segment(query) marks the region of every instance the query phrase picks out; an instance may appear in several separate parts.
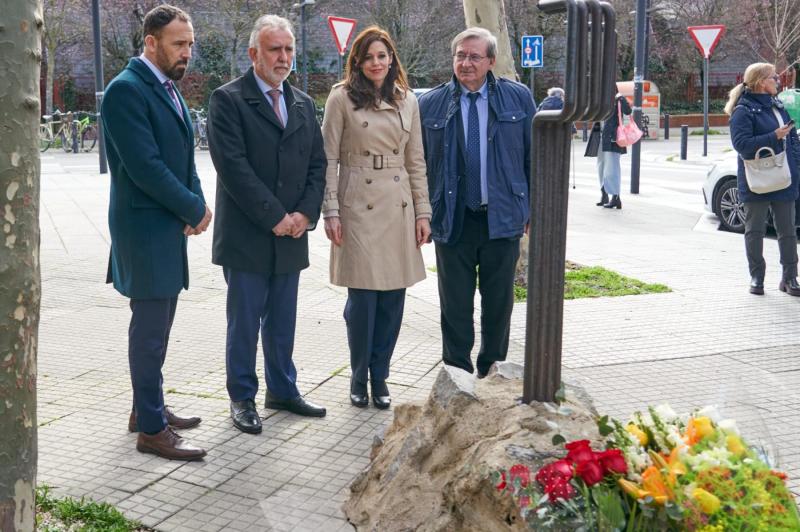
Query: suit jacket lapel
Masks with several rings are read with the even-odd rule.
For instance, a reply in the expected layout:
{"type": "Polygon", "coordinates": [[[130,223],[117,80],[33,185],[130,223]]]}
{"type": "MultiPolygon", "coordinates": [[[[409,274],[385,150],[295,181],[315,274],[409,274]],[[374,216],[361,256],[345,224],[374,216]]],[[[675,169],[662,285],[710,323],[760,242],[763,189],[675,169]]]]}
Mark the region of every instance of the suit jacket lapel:
{"type": "MultiPolygon", "coordinates": [[[[137,58],[130,59],[128,67],[138,74],[146,83],[150,84],[154,93],[170,110],[175,119],[181,122],[185,134],[189,134],[187,129],[188,121],[182,120],[174,103],[167,92],[166,88],[161,85],[156,77],[147,65],[137,58]]],[[[183,109],[185,105],[176,87],[176,93],[183,109]]],[[[184,109],[184,117],[187,115],[184,109]]]]}
{"type": "MultiPolygon", "coordinates": [[[[272,108],[271,102],[267,102],[267,94],[262,94],[255,80],[255,74],[252,67],[244,74],[242,90],[242,97],[249,103],[254,106],[257,112],[275,126],[282,130],[284,129],[282,125],[272,108]]],[[[287,109],[289,108],[287,100],[287,109]]]]}
{"type": "Polygon", "coordinates": [[[283,82],[283,89],[284,97],[287,109],[288,120],[283,136],[285,138],[292,134],[302,127],[305,122],[305,113],[303,104],[296,100],[293,89],[287,80],[283,82]]]}

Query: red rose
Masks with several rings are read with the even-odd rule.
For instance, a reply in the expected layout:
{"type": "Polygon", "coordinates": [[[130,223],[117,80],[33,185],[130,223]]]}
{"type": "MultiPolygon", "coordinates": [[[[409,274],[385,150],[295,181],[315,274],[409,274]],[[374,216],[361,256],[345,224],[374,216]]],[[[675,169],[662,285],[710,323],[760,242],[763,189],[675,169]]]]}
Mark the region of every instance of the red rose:
{"type": "Polygon", "coordinates": [[[591,449],[589,440],[578,440],[566,444],[565,447],[568,451],[566,458],[569,461],[573,462],[577,465],[595,460],[595,453],[591,449]]]}
{"type": "Polygon", "coordinates": [[[602,480],[604,475],[602,466],[595,460],[583,462],[578,464],[576,470],[577,475],[590,487],[598,483],[602,480]]]}
{"type": "Polygon", "coordinates": [[[598,459],[602,467],[605,474],[611,473],[624,474],[627,472],[627,465],[620,449],[609,449],[598,454],[598,459]]]}
{"type": "Polygon", "coordinates": [[[507,485],[506,480],[506,476],[505,472],[501,472],[501,475],[500,482],[495,486],[498,491],[501,491],[505,489],[507,485]]]}
{"type": "Polygon", "coordinates": [[[537,482],[544,487],[553,482],[558,481],[568,481],[573,477],[573,472],[571,463],[565,460],[559,460],[543,467],[539,470],[536,476],[537,482]]]}
{"type": "Polygon", "coordinates": [[[514,485],[516,479],[519,479],[521,488],[524,488],[529,484],[530,480],[530,472],[528,467],[524,465],[520,464],[515,464],[509,471],[509,476],[511,484],[514,485]]]}
{"type": "Polygon", "coordinates": [[[545,493],[550,499],[552,503],[555,503],[557,499],[567,500],[575,496],[576,492],[570,481],[559,478],[558,480],[552,481],[543,487],[545,493]]]}

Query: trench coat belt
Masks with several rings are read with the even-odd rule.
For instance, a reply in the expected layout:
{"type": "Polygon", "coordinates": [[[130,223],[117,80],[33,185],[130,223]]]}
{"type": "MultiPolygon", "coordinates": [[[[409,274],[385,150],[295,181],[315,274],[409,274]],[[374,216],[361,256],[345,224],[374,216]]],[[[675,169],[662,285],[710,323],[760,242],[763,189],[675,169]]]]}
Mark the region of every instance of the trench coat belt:
{"type": "Polygon", "coordinates": [[[349,167],[358,167],[374,169],[395,168],[399,168],[404,166],[404,157],[397,155],[387,155],[377,154],[363,155],[348,153],[346,160],[349,167]]]}

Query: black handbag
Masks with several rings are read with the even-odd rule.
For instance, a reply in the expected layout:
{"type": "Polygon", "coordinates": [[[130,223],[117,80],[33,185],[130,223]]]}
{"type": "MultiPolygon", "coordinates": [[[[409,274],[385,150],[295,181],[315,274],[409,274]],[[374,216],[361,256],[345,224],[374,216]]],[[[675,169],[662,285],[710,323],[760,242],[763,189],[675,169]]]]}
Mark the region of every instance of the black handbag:
{"type": "Polygon", "coordinates": [[[592,130],[589,136],[586,148],[584,155],[586,157],[597,157],[600,147],[602,139],[602,132],[600,128],[595,125],[592,130]]]}

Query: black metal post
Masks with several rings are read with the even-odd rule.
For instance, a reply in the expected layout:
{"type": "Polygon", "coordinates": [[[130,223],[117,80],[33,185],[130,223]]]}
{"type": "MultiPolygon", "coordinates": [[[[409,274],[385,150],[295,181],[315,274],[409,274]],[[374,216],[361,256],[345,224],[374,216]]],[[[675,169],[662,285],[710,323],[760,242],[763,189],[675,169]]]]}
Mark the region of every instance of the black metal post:
{"type": "MultiPolygon", "coordinates": [[[[641,129],[642,126],[642,103],[644,74],[646,62],[645,52],[646,26],[646,0],[637,0],[636,17],[636,32],[634,78],[634,89],[633,118],[641,129]]],[[[632,146],[631,171],[630,193],[635,194],[639,193],[641,147],[641,138],[637,143],[632,146]]]]}
{"type": "Polygon", "coordinates": [[[535,401],[553,402],[561,385],[561,365],[563,322],[563,299],[572,122],[602,120],[612,112],[616,63],[615,11],[608,3],[595,0],[540,0],[537,7],[547,14],[567,13],[565,96],[563,110],[536,113],[532,127],[532,152],[534,156],[530,175],[531,229],[529,247],[528,285],[523,402],[535,401]]]}
{"type": "Polygon", "coordinates": [[[668,113],[664,113],[664,140],[669,140],[670,120],[670,116],[668,113]]]}
{"type": "Polygon", "coordinates": [[[588,121],[584,120],[583,122],[582,131],[582,138],[583,142],[587,142],[588,140],[588,121]]]}
{"type": "Polygon", "coordinates": [[[104,174],[108,172],[107,158],[102,124],[101,107],[104,90],[103,67],[101,45],[101,34],[100,21],[99,0],[92,0],[92,21],[94,45],[95,81],[96,110],[97,114],[97,129],[98,141],[100,174],[104,174]]]}
{"type": "Polygon", "coordinates": [[[681,125],[681,137],[680,160],[687,160],[688,140],[688,125],[681,125]]]}
{"type": "Polygon", "coordinates": [[[307,53],[306,26],[306,4],[304,0],[300,5],[301,13],[301,37],[302,43],[303,65],[303,91],[308,94],[308,76],[307,53]]]}
{"type": "Polygon", "coordinates": [[[337,55],[338,79],[342,79],[343,73],[343,53],[342,55],[341,53],[337,55]]]}
{"type": "Polygon", "coordinates": [[[704,101],[703,105],[704,115],[704,125],[703,148],[703,157],[707,156],[708,124],[709,101],[708,92],[708,82],[709,58],[705,57],[703,61],[703,87],[704,101]]]}

